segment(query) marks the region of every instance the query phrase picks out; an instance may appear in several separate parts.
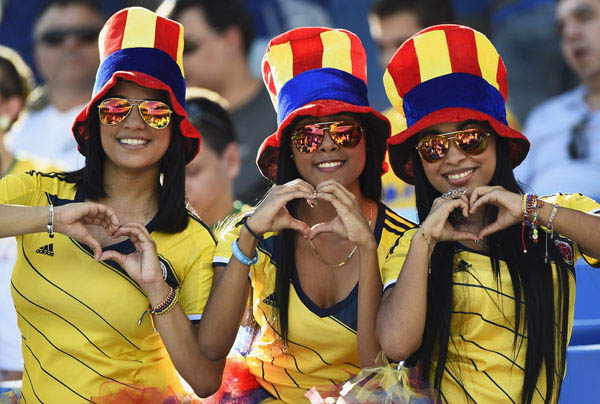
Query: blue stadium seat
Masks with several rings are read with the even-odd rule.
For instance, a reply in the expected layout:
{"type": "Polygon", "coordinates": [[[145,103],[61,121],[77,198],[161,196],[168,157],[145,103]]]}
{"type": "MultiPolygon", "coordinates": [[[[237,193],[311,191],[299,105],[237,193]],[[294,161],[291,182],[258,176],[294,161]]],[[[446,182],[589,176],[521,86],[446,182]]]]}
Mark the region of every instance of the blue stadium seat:
{"type": "Polygon", "coordinates": [[[592,345],[569,346],[567,352],[567,369],[566,376],[563,383],[559,404],[571,404],[590,403],[597,402],[600,397],[600,344],[592,345]]]}

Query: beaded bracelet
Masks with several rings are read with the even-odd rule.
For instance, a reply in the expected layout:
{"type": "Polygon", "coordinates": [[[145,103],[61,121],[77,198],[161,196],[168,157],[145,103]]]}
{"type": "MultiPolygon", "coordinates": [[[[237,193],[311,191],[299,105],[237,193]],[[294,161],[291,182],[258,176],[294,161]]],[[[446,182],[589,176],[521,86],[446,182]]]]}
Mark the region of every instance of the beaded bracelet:
{"type": "Polygon", "coordinates": [[[424,229],[422,227],[421,229],[421,234],[424,239],[428,245],[431,251],[433,251],[435,246],[432,244],[430,235],[426,233],[424,229]]]}
{"type": "Polygon", "coordinates": [[[259,235],[252,230],[247,223],[247,221],[250,216],[251,215],[246,215],[248,216],[244,216],[241,221],[236,224],[236,227],[242,225],[246,228],[246,229],[256,240],[261,241],[263,240],[263,236],[261,235],[259,235]]]}
{"type": "Polygon", "coordinates": [[[54,238],[54,231],[53,227],[54,223],[54,207],[52,203],[50,203],[49,206],[49,218],[47,224],[47,231],[50,238],[54,238]]]}
{"type": "Polygon", "coordinates": [[[246,266],[249,266],[257,263],[258,261],[258,254],[255,250],[255,254],[253,258],[249,258],[243,253],[239,247],[238,242],[239,238],[232,243],[232,251],[235,258],[241,263],[246,266]]]}
{"type": "MultiPolygon", "coordinates": [[[[138,325],[141,325],[144,317],[149,312],[152,316],[165,314],[171,311],[175,306],[178,301],[178,289],[173,287],[169,286],[170,289],[168,294],[162,302],[156,306],[154,308],[150,307],[144,311],[138,321],[138,325]]],[[[151,317],[153,326],[154,332],[156,332],[156,328],[154,325],[153,317],[151,317]]]]}

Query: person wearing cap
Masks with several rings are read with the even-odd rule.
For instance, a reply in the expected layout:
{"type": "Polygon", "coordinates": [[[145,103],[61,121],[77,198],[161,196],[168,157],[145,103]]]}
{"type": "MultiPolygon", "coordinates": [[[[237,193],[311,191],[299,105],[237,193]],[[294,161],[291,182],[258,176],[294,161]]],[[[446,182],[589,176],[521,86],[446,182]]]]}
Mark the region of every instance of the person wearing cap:
{"type": "Polygon", "coordinates": [[[249,295],[255,321],[260,329],[246,358],[249,369],[263,388],[280,402],[293,403],[306,402],[305,393],[313,387],[328,389],[357,373],[362,366],[372,365],[380,349],[374,335],[375,316],[384,285],[395,280],[397,273],[380,273],[379,265],[395,240],[413,225],[381,203],[381,175],[384,171],[385,141],[389,135],[389,121],[368,105],[366,83],[366,54],[357,36],[347,30],[303,27],[286,32],[272,39],[263,58],[263,77],[278,113],[278,130],[262,142],[256,159],[261,173],[274,184],[253,212],[239,220],[220,238],[213,262],[217,282],[206,309],[200,329],[201,350],[212,360],[224,358],[232,347],[249,295]]]}
{"type": "Polygon", "coordinates": [[[181,382],[180,374],[198,395],[206,396],[218,389],[223,363],[209,361],[200,353],[195,323],[200,319],[212,282],[211,264],[215,242],[207,226],[185,209],[185,164],[193,159],[200,147],[200,135],[188,120],[185,110],[185,87],[181,61],[183,38],[181,25],[139,7],[120,10],[108,20],[101,32],[99,42],[101,61],[92,98],[75,120],[73,132],[86,162],[84,168],[74,172],[48,173],[34,171],[6,176],[0,182],[0,236],[17,236],[19,253],[12,277],[12,293],[23,338],[24,373],[22,400],[28,402],[180,402],[194,399],[181,382]]]}
{"type": "Polygon", "coordinates": [[[393,106],[406,115],[407,129],[391,137],[388,142],[391,164],[396,175],[415,186],[420,227],[406,232],[391,251],[383,266],[383,271],[402,268],[395,287],[383,301],[377,319],[377,334],[384,352],[392,359],[420,365],[423,374],[439,392],[440,400],[449,403],[480,402],[555,403],[559,398],[574,309],[574,262],[586,253],[588,262],[598,266],[600,254],[600,204],[579,194],[542,196],[524,193],[512,171],[526,156],[530,145],[525,136],[507,125],[505,103],[507,96],[506,71],[500,55],[484,35],[468,27],[456,25],[437,25],[420,31],[397,50],[384,73],[385,88],[393,106]]]}

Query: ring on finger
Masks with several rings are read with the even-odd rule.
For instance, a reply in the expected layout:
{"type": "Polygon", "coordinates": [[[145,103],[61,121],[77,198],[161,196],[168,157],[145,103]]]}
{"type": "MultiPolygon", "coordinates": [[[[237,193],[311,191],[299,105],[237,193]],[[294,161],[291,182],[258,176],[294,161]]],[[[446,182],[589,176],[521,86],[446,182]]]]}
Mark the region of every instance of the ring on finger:
{"type": "Polygon", "coordinates": [[[461,188],[456,188],[448,191],[442,194],[441,197],[448,200],[457,199],[466,194],[467,189],[464,187],[459,187],[461,188]]]}

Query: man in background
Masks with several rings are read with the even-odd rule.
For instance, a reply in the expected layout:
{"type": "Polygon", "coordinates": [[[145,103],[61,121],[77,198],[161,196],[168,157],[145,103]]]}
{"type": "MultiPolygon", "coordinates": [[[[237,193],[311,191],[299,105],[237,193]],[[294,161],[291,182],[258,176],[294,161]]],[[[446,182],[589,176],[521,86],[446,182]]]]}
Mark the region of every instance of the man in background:
{"type": "Polygon", "coordinates": [[[580,85],[572,90],[550,99],[536,107],[529,116],[524,127],[524,132],[531,142],[531,148],[527,158],[516,170],[517,177],[531,187],[533,192],[543,195],[559,191],[563,193],[581,192],[600,201],[600,41],[600,0],[559,0],[556,4],[557,30],[561,37],[561,48],[568,65],[575,73],[580,81],[580,85]]]}
{"type": "Polygon", "coordinates": [[[29,113],[23,121],[21,126],[14,129],[9,136],[8,148],[17,155],[24,153],[50,159],[66,169],[75,169],[83,166],[83,161],[77,150],[77,146],[70,129],[75,117],[91,97],[99,58],[97,42],[99,32],[106,18],[96,1],[90,0],[51,0],[42,10],[34,26],[33,38],[34,42],[34,56],[37,69],[44,80],[44,86],[37,89],[33,96],[29,113]]]}
{"type": "Polygon", "coordinates": [[[267,192],[268,181],[261,176],[255,162],[258,149],[262,140],[276,130],[276,116],[267,90],[257,78],[253,76],[247,64],[249,49],[254,37],[252,19],[239,0],[167,0],[158,8],[157,13],[182,23],[185,31],[184,65],[187,85],[207,88],[216,92],[226,99],[229,104],[229,110],[238,138],[242,163],[241,171],[235,182],[234,189],[235,197],[246,203],[253,205],[267,192]]]}

